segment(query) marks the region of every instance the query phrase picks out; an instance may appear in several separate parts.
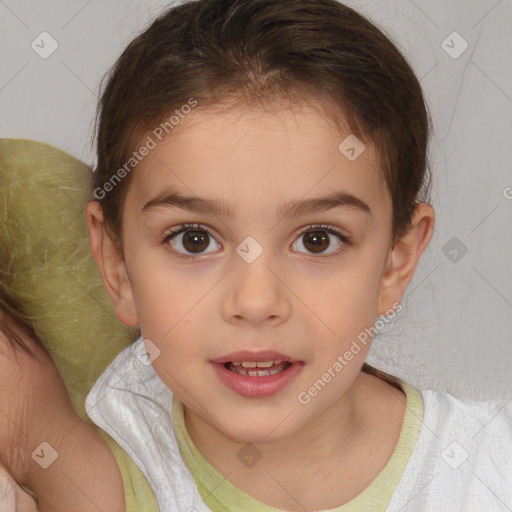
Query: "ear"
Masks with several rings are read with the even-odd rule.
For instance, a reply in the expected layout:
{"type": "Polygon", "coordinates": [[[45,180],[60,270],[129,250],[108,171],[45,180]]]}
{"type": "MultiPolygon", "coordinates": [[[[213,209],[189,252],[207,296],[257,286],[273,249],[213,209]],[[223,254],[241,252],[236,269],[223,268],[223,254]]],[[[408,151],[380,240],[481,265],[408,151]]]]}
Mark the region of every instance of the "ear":
{"type": "Polygon", "coordinates": [[[430,242],[434,230],[435,218],[435,211],[430,205],[423,203],[417,203],[410,228],[407,233],[397,240],[388,257],[385,269],[382,278],[377,311],[379,315],[385,315],[396,303],[400,303],[404,293],[414,274],[418,262],[421,255],[430,242]]]}
{"type": "Polygon", "coordinates": [[[86,215],[89,231],[91,252],[100,272],[104,287],[113,304],[116,317],[125,325],[132,326],[139,324],[139,320],[136,312],[133,289],[126,270],[124,259],[119,253],[114,242],[105,228],[102,209],[98,201],[90,201],[86,207],[86,215]]]}

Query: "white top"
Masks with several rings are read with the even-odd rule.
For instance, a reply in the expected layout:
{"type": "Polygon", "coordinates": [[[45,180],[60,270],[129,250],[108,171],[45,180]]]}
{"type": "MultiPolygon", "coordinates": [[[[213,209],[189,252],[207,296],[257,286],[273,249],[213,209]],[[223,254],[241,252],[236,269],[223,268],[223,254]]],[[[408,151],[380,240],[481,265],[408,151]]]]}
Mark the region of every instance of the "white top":
{"type": "MultiPolygon", "coordinates": [[[[485,512],[512,511],[512,400],[462,401],[448,394],[429,390],[420,390],[424,409],[423,420],[416,444],[400,481],[393,494],[385,512],[485,512]]],[[[211,511],[202,500],[193,477],[182,458],[173,427],[172,416],[173,394],[158,377],[144,355],[145,351],[141,336],[135,343],[121,352],[98,379],[86,398],[86,410],[91,420],[109,434],[131,457],[148,480],[162,512],[211,511]]]]}

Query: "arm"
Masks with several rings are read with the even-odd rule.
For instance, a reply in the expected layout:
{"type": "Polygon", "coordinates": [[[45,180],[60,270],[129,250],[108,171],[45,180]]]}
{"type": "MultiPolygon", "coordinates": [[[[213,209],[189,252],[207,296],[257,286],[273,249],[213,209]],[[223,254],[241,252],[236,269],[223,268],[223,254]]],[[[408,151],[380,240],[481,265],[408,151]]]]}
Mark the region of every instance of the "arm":
{"type": "Polygon", "coordinates": [[[49,354],[16,325],[12,323],[13,328],[32,351],[32,356],[10,340],[0,330],[0,456],[6,468],[17,482],[26,485],[37,494],[41,512],[56,512],[73,510],[79,512],[95,512],[99,509],[115,512],[125,512],[123,481],[115,459],[107,445],[94,428],[79,418],[73,408],[61,377],[49,354]]]}

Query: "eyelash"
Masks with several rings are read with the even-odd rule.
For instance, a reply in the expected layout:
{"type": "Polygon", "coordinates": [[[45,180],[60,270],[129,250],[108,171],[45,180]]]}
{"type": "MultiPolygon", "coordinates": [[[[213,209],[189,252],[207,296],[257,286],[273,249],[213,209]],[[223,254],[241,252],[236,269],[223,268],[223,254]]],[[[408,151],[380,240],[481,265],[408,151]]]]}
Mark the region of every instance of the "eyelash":
{"type": "MultiPolygon", "coordinates": [[[[166,233],[161,241],[162,245],[167,244],[172,239],[183,232],[195,229],[205,231],[210,237],[215,238],[213,234],[205,225],[189,223],[184,223],[170,230],[166,233]]],[[[352,244],[350,237],[349,237],[333,226],[324,224],[312,224],[304,228],[298,233],[297,238],[310,231],[319,230],[338,236],[343,243],[343,246],[350,245],[352,244]]],[[[176,251],[172,250],[172,252],[181,258],[188,260],[195,259],[202,254],[194,255],[185,255],[176,251]]],[[[332,254],[325,256],[319,256],[322,258],[327,258],[339,255],[343,250],[343,248],[332,254]]]]}

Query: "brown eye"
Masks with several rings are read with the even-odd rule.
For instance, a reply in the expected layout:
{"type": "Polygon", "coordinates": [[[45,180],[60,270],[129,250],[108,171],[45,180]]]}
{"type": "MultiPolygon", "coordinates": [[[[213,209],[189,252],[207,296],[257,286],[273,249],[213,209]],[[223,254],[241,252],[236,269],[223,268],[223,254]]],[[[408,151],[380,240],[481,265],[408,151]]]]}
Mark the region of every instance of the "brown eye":
{"type": "Polygon", "coordinates": [[[327,249],[333,247],[333,250],[328,252],[327,255],[330,255],[334,253],[341,247],[348,244],[348,237],[339,232],[334,228],[327,226],[319,226],[315,225],[309,227],[309,230],[303,230],[295,243],[303,246],[306,251],[313,254],[324,254],[327,249]]]}
{"type": "MultiPolygon", "coordinates": [[[[210,232],[204,228],[192,227],[184,225],[179,228],[179,229],[168,234],[164,239],[164,243],[168,243],[179,253],[186,256],[192,254],[200,255],[206,251],[211,246],[214,239],[210,232]]],[[[216,248],[220,248],[218,243],[216,248]]]]}
{"type": "Polygon", "coordinates": [[[310,251],[315,253],[319,253],[325,251],[329,247],[330,243],[329,239],[325,232],[321,231],[314,231],[304,234],[304,246],[310,251]]]}
{"type": "Polygon", "coordinates": [[[183,234],[182,243],[184,247],[187,251],[194,252],[201,252],[208,248],[209,242],[209,236],[206,232],[202,231],[188,231],[183,234]]]}

